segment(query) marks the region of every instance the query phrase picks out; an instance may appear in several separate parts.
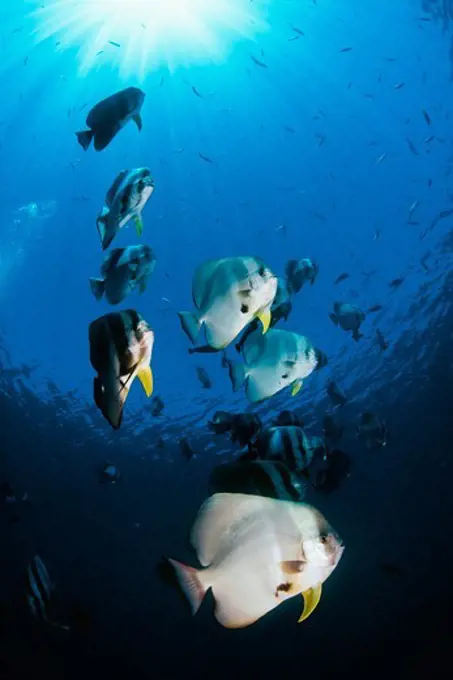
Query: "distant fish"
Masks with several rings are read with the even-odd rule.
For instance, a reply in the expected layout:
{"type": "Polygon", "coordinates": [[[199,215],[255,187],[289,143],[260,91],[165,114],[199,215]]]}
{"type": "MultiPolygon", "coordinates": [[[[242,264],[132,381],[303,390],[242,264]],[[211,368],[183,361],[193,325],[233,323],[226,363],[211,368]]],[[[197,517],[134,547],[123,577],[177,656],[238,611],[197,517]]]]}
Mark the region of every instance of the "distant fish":
{"type": "Polygon", "coordinates": [[[376,335],[379,346],[381,350],[382,351],[383,351],[387,350],[389,346],[384,337],[382,333],[379,329],[376,329],[376,335]]]}
{"type": "Polygon", "coordinates": [[[198,154],[201,159],[210,164],[214,164],[213,163],[212,159],[211,159],[200,152],[198,154]]]}
{"type": "Polygon", "coordinates": [[[202,99],[203,99],[203,97],[200,93],[195,86],[192,86],[192,90],[196,96],[202,99]]]}
{"type": "Polygon", "coordinates": [[[55,611],[53,592],[55,589],[50,580],[48,572],[44,564],[39,555],[35,556],[28,566],[27,571],[27,600],[31,611],[36,619],[41,623],[57,627],[66,630],[70,630],[69,626],[61,624],[53,620],[55,611]]]}
{"type": "Polygon", "coordinates": [[[334,284],[338,284],[343,281],[349,278],[349,273],[343,272],[335,279],[334,284]]]}
{"type": "Polygon", "coordinates": [[[368,313],[375,313],[381,311],[383,308],[383,306],[379,304],[375,304],[377,305],[374,305],[367,310],[368,313]]]}
{"type": "Polygon", "coordinates": [[[418,156],[419,154],[419,153],[412,141],[408,138],[406,138],[406,141],[410,150],[413,154],[418,156]]]}
{"type": "Polygon", "coordinates": [[[390,281],[389,286],[392,288],[399,288],[403,283],[405,279],[403,278],[405,277],[400,277],[390,281]]]}
{"type": "Polygon", "coordinates": [[[393,89],[396,90],[398,90],[404,87],[405,83],[404,81],[402,82],[401,82],[395,85],[393,89]]]}
{"type": "Polygon", "coordinates": [[[299,35],[302,36],[306,35],[305,34],[302,30],[298,28],[293,26],[292,29],[295,32],[299,35]]]}
{"type": "Polygon", "coordinates": [[[342,48],[339,50],[341,54],[342,53],[343,53],[351,51],[354,48],[350,47],[344,47],[346,48],[342,48]]]}
{"type": "Polygon", "coordinates": [[[417,200],[413,202],[409,209],[408,222],[412,221],[412,216],[414,212],[419,205],[419,201],[417,200]]]}
{"type": "Polygon", "coordinates": [[[109,40],[108,43],[113,46],[119,48],[121,47],[120,43],[113,41],[109,40]]]}
{"type": "Polygon", "coordinates": [[[151,412],[152,416],[157,417],[161,415],[165,405],[162,399],[158,396],[157,396],[153,398],[151,405],[151,412]]]}
{"type": "Polygon", "coordinates": [[[422,113],[425,120],[428,125],[430,125],[431,124],[431,120],[429,114],[424,110],[422,110],[422,113]]]}
{"type": "Polygon", "coordinates": [[[347,399],[344,393],[340,388],[335,381],[329,379],[327,386],[327,393],[330,398],[334,404],[334,405],[342,407],[347,403],[347,399]]]}
{"type": "Polygon", "coordinates": [[[435,136],[433,135],[432,135],[428,136],[428,137],[424,139],[424,143],[427,144],[434,140],[435,138],[435,136]]]}
{"type": "Polygon", "coordinates": [[[291,133],[295,133],[295,129],[290,126],[286,125],[283,126],[286,131],[291,133]]]}
{"type": "Polygon", "coordinates": [[[212,387],[212,382],[207,372],[204,368],[200,367],[197,367],[196,370],[197,376],[203,388],[208,389],[212,387]]]}
{"type": "Polygon", "coordinates": [[[381,156],[377,159],[375,164],[378,165],[382,163],[385,158],[386,158],[387,154],[385,151],[381,156]]]}
{"type": "Polygon", "coordinates": [[[266,64],[262,61],[261,61],[252,55],[250,55],[250,56],[252,60],[256,65],[261,67],[264,68],[268,68],[267,64],[266,64]]]}
{"type": "Polygon", "coordinates": [[[99,481],[102,483],[108,483],[113,484],[117,482],[120,478],[121,474],[115,464],[110,462],[105,462],[102,469],[100,475],[99,481]]]}
{"type": "Polygon", "coordinates": [[[191,460],[195,455],[195,454],[190,444],[188,439],[185,437],[179,440],[179,446],[182,453],[187,460],[191,460]]]}

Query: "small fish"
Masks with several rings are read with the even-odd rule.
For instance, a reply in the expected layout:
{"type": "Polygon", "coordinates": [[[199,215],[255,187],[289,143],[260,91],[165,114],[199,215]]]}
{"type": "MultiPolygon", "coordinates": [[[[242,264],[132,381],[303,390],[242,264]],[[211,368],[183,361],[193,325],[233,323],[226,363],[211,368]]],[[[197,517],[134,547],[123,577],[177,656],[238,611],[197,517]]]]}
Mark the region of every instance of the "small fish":
{"type": "Polygon", "coordinates": [[[305,34],[302,30],[298,28],[293,26],[292,29],[295,32],[299,35],[302,36],[306,35],[305,34]]]}
{"type": "Polygon", "coordinates": [[[324,144],[326,140],[326,136],[322,134],[316,134],[317,140],[318,138],[317,148],[319,148],[324,144]]]}
{"type": "Polygon", "coordinates": [[[413,202],[409,209],[408,221],[410,222],[412,220],[412,216],[414,212],[419,205],[419,201],[417,200],[413,202]]]}
{"type": "Polygon", "coordinates": [[[287,125],[285,125],[283,126],[286,131],[291,133],[295,133],[295,129],[287,125]]]}
{"type": "Polygon", "coordinates": [[[119,48],[121,47],[120,43],[113,41],[109,40],[108,43],[113,46],[119,48]]]}
{"type": "Polygon", "coordinates": [[[378,165],[382,163],[385,158],[386,158],[387,154],[385,151],[381,156],[377,159],[375,164],[378,165]]]}
{"type": "Polygon", "coordinates": [[[100,151],[106,148],[122,128],[132,119],[140,132],[142,128],[141,110],[146,94],[136,87],[130,87],[106,98],[93,107],[86,118],[86,124],[89,129],[75,133],[79,143],[86,152],[94,138],[94,150],[100,151]]]}
{"type": "Polygon", "coordinates": [[[441,211],[438,216],[439,218],[439,220],[445,219],[453,215],[453,209],[446,209],[448,210],[441,211]]]}
{"type": "Polygon", "coordinates": [[[339,302],[334,302],[334,311],[329,316],[332,321],[336,326],[340,326],[345,331],[351,331],[353,339],[357,342],[360,338],[364,337],[360,330],[361,325],[365,320],[365,314],[359,307],[347,303],[339,302]]]}
{"type": "Polygon", "coordinates": [[[39,622],[65,630],[70,630],[70,627],[59,623],[54,620],[55,616],[54,587],[51,582],[49,574],[44,564],[39,555],[35,555],[33,559],[28,566],[27,571],[27,598],[28,604],[33,615],[39,622]]]}
{"type": "Polygon", "coordinates": [[[203,97],[200,93],[195,86],[192,86],[192,90],[196,96],[202,99],[203,99],[203,97]]]}
{"type": "Polygon", "coordinates": [[[338,51],[341,53],[343,53],[351,51],[354,48],[350,47],[344,47],[346,48],[342,48],[338,51]]]}
{"type": "Polygon", "coordinates": [[[395,85],[393,89],[396,90],[398,90],[404,87],[405,83],[404,80],[403,82],[399,82],[399,83],[395,85]]]}
{"type": "Polygon", "coordinates": [[[285,266],[285,275],[288,291],[290,295],[298,293],[306,283],[314,284],[319,274],[319,264],[309,258],[303,258],[299,260],[289,260],[285,266]]]}
{"type": "Polygon", "coordinates": [[[191,460],[195,455],[195,454],[192,448],[188,439],[184,437],[179,440],[179,445],[181,452],[187,460],[191,460]]]}
{"type": "Polygon", "coordinates": [[[400,287],[403,283],[405,279],[404,277],[399,277],[389,282],[389,285],[390,287],[395,289],[400,287]]]}
{"type": "Polygon", "coordinates": [[[422,113],[425,120],[428,125],[431,125],[431,120],[429,114],[425,111],[427,110],[422,110],[422,113]]]}
{"type": "Polygon", "coordinates": [[[379,346],[381,350],[382,351],[383,351],[387,350],[389,346],[384,337],[382,333],[379,329],[376,329],[376,335],[379,346]]]}
{"type": "Polygon", "coordinates": [[[210,164],[214,164],[213,163],[212,159],[211,159],[200,152],[198,154],[201,159],[210,164]]]}
{"type": "Polygon", "coordinates": [[[267,64],[266,64],[262,61],[261,61],[252,55],[250,55],[251,58],[254,63],[259,66],[263,68],[268,68],[267,64]]]}
{"type": "Polygon", "coordinates": [[[335,381],[329,380],[327,384],[327,393],[330,398],[334,404],[334,405],[342,407],[347,404],[347,399],[344,393],[335,381]]]}
{"type": "Polygon", "coordinates": [[[265,428],[259,432],[255,440],[249,443],[249,451],[255,455],[259,460],[276,461],[281,461],[292,472],[303,475],[308,479],[308,470],[313,457],[314,451],[309,438],[301,427],[295,426],[275,426],[265,428]]]}
{"type": "Polygon", "coordinates": [[[360,422],[356,429],[358,434],[362,437],[368,450],[375,449],[387,446],[389,438],[389,433],[386,427],[374,413],[370,412],[364,412],[361,417],[360,422]]]}
{"type": "Polygon", "coordinates": [[[344,281],[350,277],[349,273],[343,272],[335,279],[334,284],[338,284],[343,281],[344,281]]]}
{"type": "Polygon", "coordinates": [[[212,382],[206,370],[202,367],[197,367],[196,370],[197,376],[203,388],[208,389],[212,387],[212,382]]]}
{"type": "Polygon", "coordinates": [[[110,462],[105,462],[100,473],[100,483],[108,483],[113,484],[117,482],[120,478],[121,474],[114,463],[110,462]]]}
{"type": "Polygon", "coordinates": [[[162,399],[158,396],[157,396],[152,399],[151,406],[151,415],[155,417],[159,417],[162,413],[165,405],[162,399]]]}
{"type": "Polygon", "coordinates": [[[104,50],[101,50],[97,52],[95,56],[97,56],[95,57],[99,56],[104,53],[104,50]]]}
{"type": "Polygon", "coordinates": [[[368,313],[375,313],[381,311],[383,308],[383,306],[379,304],[375,304],[377,305],[374,305],[367,310],[368,313]]]}
{"type": "Polygon", "coordinates": [[[419,154],[419,153],[412,141],[408,138],[406,138],[406,141],[410,150],[413,154],[418,156],[419,154]]]}

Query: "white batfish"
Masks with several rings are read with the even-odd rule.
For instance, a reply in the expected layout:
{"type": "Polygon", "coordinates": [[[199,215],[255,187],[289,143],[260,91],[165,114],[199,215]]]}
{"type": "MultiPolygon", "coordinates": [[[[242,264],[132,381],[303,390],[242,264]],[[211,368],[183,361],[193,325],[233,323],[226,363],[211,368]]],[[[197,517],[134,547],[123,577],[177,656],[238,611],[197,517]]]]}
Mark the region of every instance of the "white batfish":
{"type": "Polygon", "coordinates": [[[238,391],[245,382],[246,394],[250,402],[258,402],[270,397],[291,385],[293,397],[297,394],[301,388],[303,379],[309,376],[313,371],[326,365],[328,359],[320,350],[316,349],[306,337],[286,330],[270,329],[266,335],[255,332],[247,338],[242,349],[244,363],[227,360],[230,376],[234,391],[238,391]]]}
{"type": "Polygon", "coordinates": [[[302,593],[304,600],[304,609],[299,621],[306,619],[320,601],[322,584],[335,569],[343,552],[341,541],[322,515],[310,505],[245,494],[220,493],[210,497],[201,507],[191,533],[191,542],[204,569],[195,569],[171,559],[180,584],[190,603],[194,615],[197,611],[207,591],[211,588],[215,601],[215,617],[220,624],[228,628],[240,628],[250,625],[288,599],[302,593]]]}
{"type": "Polygon", "coordinates": [[[263,325],[263,334],[269,328],[271,317],[270,311],[277,289],[278,280],[267,266],[259,259],[252,257],[232,257],[216,260],[210,260],[200,265],[195,272],[192,285],[192,294],[197,313],[179,312],[181,325],[191,341],[195,343],[201,327],[205,326],[207,344],[215,350],[223,349],[228,346],[241,331],[255,318],[259,318],[263,325]]]}

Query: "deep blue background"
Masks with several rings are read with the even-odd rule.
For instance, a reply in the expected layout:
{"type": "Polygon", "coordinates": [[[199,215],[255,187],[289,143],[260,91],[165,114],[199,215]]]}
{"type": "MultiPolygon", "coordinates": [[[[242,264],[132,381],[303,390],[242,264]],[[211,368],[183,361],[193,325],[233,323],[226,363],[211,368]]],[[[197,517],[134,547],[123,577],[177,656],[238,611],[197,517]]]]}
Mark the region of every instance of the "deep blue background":
{"type": "MultiPolygon", "coordinates": [[[[433,674],[442,657],[451,608],[452,433],[452,218],[435,218],[452,207],[451,180],[452,160],[449,21],[420,21],[433,16],[442,3],[416,1],[290,0],[268,5],[270,30],[253,41],[237,41],[223,62],[150,72],[146,79],[120,77],[114,63],[81,77],[76,48],[55,52],[56,35],[33,47],[33,21],[24,17],[30,3],[13,2],[0,8],[0,368],[0,477],[31,498],[28,506],[0,508],[0,669],[10,678],[45,669],[50,677],[123,674],[133,677],[170,677],[173,671],[217,677],[261,677],[269,673],[354,676],[363,660],[364,676],[397,674],[398,662],[433,674]],[[162,554],[195,563],[187,543],[189,528],[206,494],[208,473],[217,462],[232,459],[235,450],[226,439],[211,437],[206,422],[217,408],[245,409],[243,394],[235,395],[217,357],[190,357],[175,311],[191,308],[191,273],[205,258],[247,253],[260,255],[279,274],[288,258],[311,256],[321,264],[317,283],[299,294],[287,328],[305,334],[329,355],[329,367],[308,379],[296,400],[282,394],[256,410],[270,418],[288,403],[305,415],[310,433],[319,434],[322,416],[332,408],[324,392],[327,378],[334,377],[350,398],[337,417],[347,428],[344,446],[354,459],[351,478],[329,499],[308,496],[341,534],[346,544],[344,558],[325,588],[321,606],[303,626],[295,625],[301,602],[292,601],[246,631],[225,631],[213,620],[209,598],[193,621],[176,592],[161,581],[155,567],[162,554]],[[141,389],[135,385],[128,400],[121,430],[113,433],[92,404],[87,339],[89,322],[110,309],[90,296],[88,277],[97,275],[103,259],[94,222],[106,190],[120,168],[149,165],[156,180],[156,191],[144,212],[144,239],[157,253],[156,271],[145,295],[129,298],[157,333],[153,363],[156,393],[166,402],[163,418],[153,418],[141,389]],[[45,561],[64,601],[81,603],[93,619],[90,628],[69,635],[37,627],[23,601],[24,567],[37,551],[45,561]],[[103,153],[82,152],[73,133],[83,127],[88,106],[125,85],[140,85],[146,93],[141,134],[130,124],[103,153]],[[384,311],[367,317],[364,340],[356,344],[327,318],[337,298],[367,307],[380,302],[384,311]],[[388,449],[368,453],[354,432],[358,417],[365,408],[378,412],[393,435],[388,449]],[[115,486],[99,485],[97,472],[105,459],[118,463],[123,479],[115,486]],[[197,455],[189,464],[181,455],[176,440],[188,436],[197,455]],[[211,392],[201,389],[194,367],[204,366],[215,383],[211,392]],[[381,561],[399,565],[401,576],[390,576],[378,568],[381,561]],[[382,355],[374,337],[377,326],[391,345],[382,355]],[[32,217],[23,208],[33,201],[45,212],[32,217]],[[335,287],[334,279],[345,270],[351,278],[335,287]],[[419,201],[411,219],[420,224],[407,224],[409,207],[419,201]],[[388,286],[397,276],[405,279],[397,290],[388,286]],[[291,25],[306,33],[295,42],[291,25]],[[267,70],[253,63],[250,54],[268,64],[267,70]],[[199,151],[215,162],[205,164],[199,151]],[[155,447],[163,435],[166,448],[155,447]]],[[[136,242],[132,228],[119,234],[115,246],[136,242]]]]}

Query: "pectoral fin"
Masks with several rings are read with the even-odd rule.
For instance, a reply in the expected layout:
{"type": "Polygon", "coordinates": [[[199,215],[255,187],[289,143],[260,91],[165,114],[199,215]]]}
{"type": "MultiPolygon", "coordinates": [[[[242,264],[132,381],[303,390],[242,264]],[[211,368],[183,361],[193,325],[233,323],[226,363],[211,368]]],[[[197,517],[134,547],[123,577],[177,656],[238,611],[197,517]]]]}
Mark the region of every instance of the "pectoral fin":
{"type": "Polygon", "coordinates": [[[142,215],[135,215],[134,218],[135,225],[136,227],[136,231],[138,236],[141,237],[141,236],[143,232],[143,222],[141,216],[142,215]]]}
{"type": "Polygon", "coordinates": [[[142,385],[147,397],[151,397],[153,390],[153,376],[151,368],[148,366],[143,368],[142,368],[137,372],[137,376],[139,379],[142,385]]]}
{"type": "Polygon", "coordinates": [[[298,394],[303,385],[303,382],[300,378],[292,383],[291,395],[294,397],[295,396],[298,394]]]}
{"type": "Polygon", "coordinates": [[[270,309],[263,309],[265,310],[260,310],[256,315],[256,316],[261,322],[263,327],[262,332],[264,334],[268,331],[271,321],[271,313],[270,309]]]}
{"type": "Polygon", "coordinates": [[[302,593],[302,595],[304,602],[304,608],[302,613],[298,621],[300,623],[308,618],[317,606],[320,600],[322,592],[322,585],[320,584],[314,588],[311,588],[306,591],[302,593]]]}

